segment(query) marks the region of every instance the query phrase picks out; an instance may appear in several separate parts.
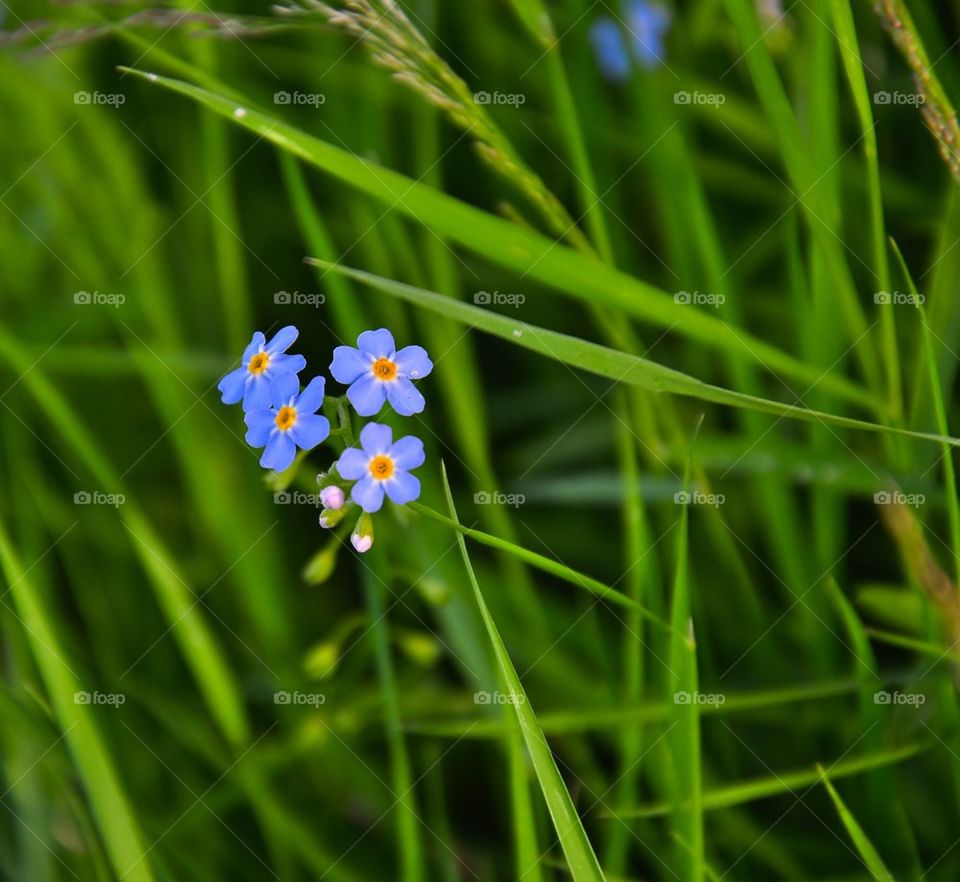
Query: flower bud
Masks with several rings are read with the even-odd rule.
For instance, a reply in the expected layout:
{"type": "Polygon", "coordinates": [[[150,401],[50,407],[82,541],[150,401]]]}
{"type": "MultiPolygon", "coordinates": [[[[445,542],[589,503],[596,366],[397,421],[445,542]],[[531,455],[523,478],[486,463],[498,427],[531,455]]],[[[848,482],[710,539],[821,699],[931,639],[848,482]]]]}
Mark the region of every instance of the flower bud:
{"type": "Polygon", "coordinates": [[[342,507],[338,509],[324,509],[319,516],[319,523],[322,528],[329,529],[335,527],[342,519],[346,512],[342,507]]]}
{"type": "Polygon", "coordinates": [[[373,543],[373,524],[372,519],[368,513],[364,512],[360,517],[351,536],[351,541],[356,551],[360,553],[364,553],[370,549],[373,543]]]}
{"type": "Polygon", "coordinates": [[[337,463],[335,462],[327,471],[318,473],[316,477],[318,485],[322,488],[336,484],[342,480],[337,471],[337,463]]]}
{"type": "Polygon", "coordinates": [[[320,495],[320,501],[324,509],[337,511],[342,508],[345,502],[345,495],[343,490],[339,486],[333,485],[322,488],[320,495]]]}

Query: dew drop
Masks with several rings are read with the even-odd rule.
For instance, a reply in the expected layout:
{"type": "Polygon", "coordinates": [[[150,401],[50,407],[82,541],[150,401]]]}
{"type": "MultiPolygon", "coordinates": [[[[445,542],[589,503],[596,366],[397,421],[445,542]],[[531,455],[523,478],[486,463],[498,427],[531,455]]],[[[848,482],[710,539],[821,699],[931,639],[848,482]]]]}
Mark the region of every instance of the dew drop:
{"type": "Polygon", "coordinates": [[[244,117],[247,112],[245,108],[241,107],[237,107],[234,111],[234,116],[239,119],[244,117]]]}
{"type": "Polygon", "coordinates": [[[156,82],[157,80],[157,74],[155,73],[149,72],[151,73],[147,73],[147,78],[152,82],[156,82]]]}
{"type": "Polygon", "coordinates": [[[514,337],[521,337],[522,335],[522,330],[518,329],[514,329],[512,333],[514,337]]]}

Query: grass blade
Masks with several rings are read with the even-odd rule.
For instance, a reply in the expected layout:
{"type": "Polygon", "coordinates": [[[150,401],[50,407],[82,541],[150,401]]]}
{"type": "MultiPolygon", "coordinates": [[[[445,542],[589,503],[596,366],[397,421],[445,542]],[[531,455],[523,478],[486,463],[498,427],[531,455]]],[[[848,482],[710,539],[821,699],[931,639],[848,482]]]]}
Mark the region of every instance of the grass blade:
{"type": "MultiPolygon", "coordinates": [[[[470,561],[463,535],[457,532],[457,543],[489,638],[492,645],[500,673],[510,692],[510,696],[555,829],[573,878],[577,882],[603,882],[604,877],[595,854],[558,769],[551,750],[496,625],[486,605],[470,561]]],[[[459,523],[445,468],[443,472],[444,486],[451,519],[459,523]]]]}
{"type": "MultiPolygon", "coordinates": [[[[779,772],[773,775],[740,782],[730,785],[704,790],[702,805],[704,810],[718,810],[788,793],[798,788],[815,784],[822,778],[818,766],[805,769],[779,772]]],[[[905,761],[934,746],[932,743],[913,743],[902,747],[880,751],[851,759],[843,760],[830,766],[831,774],[834,779],[854,776],[869,770],[905,761]]],[[[660,802],[636,808],[614,808],[607,816],[621,818],[649,818],[666,816],[675,810],[674,804],[660,802]]]]}
{"type": "Polygon", "coordinates": [[[79,774],[89,798],[108,853],[117,875],[131,882],[153,882],[154,877],[135,821],[109,752],[99,737],[93,719],[93,705],[76,703],[74,695],[81,690],[81,683],[62,657],[54,629],[34,587],[23,570],[4,530],[0,526],[0,563],[23,622],[27,637],[51,699],[55,714],[63,730],[79,774]]]}
{"type": "MultiPolygon", "coordinates": [[[[686,845],[679,852],[682,879],[698,882],[703,879],[704,849],[703,808],[699,704],[693,697],[698,691],[698,672],[688,571],[689,506],[683,505],[681,510],[671,615],[674,632],[671,638],[669,660],[671,676],[671,694],[674,698],[670,727],[666,736],[673,764],[674,822],[677,833],[686,845]],[[679,693],[687,696],[687,702],[676,700],[679,693]]],[[[684,481],[685,488],[690,486],[691,464],[688,459],[684,481]]]]}
{"type": "MultiPolygon", "coordinates": [[[[531,230],[510,223],[391,170],[359,158],[250,107],[181,81],[151,74],[148,81],[188,97],[243,126],[261,137],[325,170],[351,186],[430,227],[437,235],[469,248],[484,257],[589,304],[610,306],[663,328],[674,328],[677,332],[748,361],[754,360],[783,375],[818,386],[847,400],[882,412],[883,404],[855,383],[804,363],[768,343],[703,312],[675,303],[670,295],[608,265],[568,249],[531,230]]],[[[124,67],[123,72],[148,80],[148,74],[124,67]]]]}
{"type": "Polygon", "coordinates": [[[960,445],[960,439],[897,428],[785,404],[712,385],[657,363],[587,341],[525,323],[515,321],[487,310],[429,291],[359,270],[325,263],[309,259],[310,263],[320,265],[364,283],[375,289],[415,304],[574,367],[621,382],[656,392],[665,392],[750,410],[803,420],[874,432],[886,432],[934,442],[960,445]]]}
{"type": "Polygon", "coordinates": [[[850,837],[857,849],[866,867],[875,879],[882,880],[891,880],[895,878],[886,867],[878,852],[831,782],[826,771],[821,765],[817,766],[822,781],[827,790],[850,837]]]}
{"type": "Polygon", "coordinates": [[[421,503],[409,503],[410,508],[438,522],[445,524],[459,533],[468,536],[478,542],[506,552],[529,564],[578,586],[605,600],[630,609],[670,631],[671,626],[629,597],[589,576],[580,573],[556,561],[495,536],[464,526],[457,521],[447,518],[421,503]]]}

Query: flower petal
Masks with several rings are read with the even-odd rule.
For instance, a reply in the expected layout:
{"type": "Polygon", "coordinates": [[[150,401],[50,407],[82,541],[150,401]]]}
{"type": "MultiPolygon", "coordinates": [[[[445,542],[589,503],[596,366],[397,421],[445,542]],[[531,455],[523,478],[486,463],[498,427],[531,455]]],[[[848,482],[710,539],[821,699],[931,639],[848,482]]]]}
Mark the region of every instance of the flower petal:
{"type": "Polygon", "coordinates": [[[424,443],[417,437],[410,435],[398,440],[389,451],[389,455],[393,458],[397,469],[407,471],[417,468],[425,462],[424,443]]]}
{"type": "Polygon", "coordinates": [[[260,461],[260,466],[277,471],[283,471],[289,467],[295,458],[296,447],[288,432],[282,432],[278,431],[270,437],[260,461]]]}
{"type": "Polygon", "coordinates": [[[311,380],[297,398],[297,406],[298,414],[302,415],[315,413],[319,409],[323,402],[325,386],[325,378],[318,376],[311,380]]]}
{"type": "Polygon", "coordinates": [[[288,355],[278,354],[270,357],[270,361],[267,372],[272,376],[277,376],[283,373],[291,373],[296,374],[303,370],[306,366],[306,360],[304,356],[300,355],[288,355]]]}
{"type": "Polygon", "coordinates": [[[352,347],[344,346],[337,346],[334,351],[334,356],[330,368],[331,374],[337,382],[347,385],[352,383],[363,374],[369,371],[370,360],[364,357],[360,351],[352,347]]]}
{"type": "Polygon", "coordinates": [[[384,494],[384,489],[382,485],[371,477],[367,477],[354,484],[351,493],[351,497],[365,512],[372,513],[378,511],[382,506],[384,494]]]}
{"type": "Polygon", "coordinates": [[[348,481],[359,480],[368,474],[369,456],[358,448],[351,447],[346,449],[341,455],[336,465],[338,474],[348,481]]]}
{"type": "Polygon", "coordinates": [[[360,443],[365,453],[371,456],[388,452],[392,444],[392,431],[389,426],[377,423],[368,423],[360,433],[360,443]]]}
{"type": "Polygon", "coordinates": [[[217,386],[222,395],[222,402],[226,404],[234,404],[242,400],[244,396],[247,376],[249,375],[246,367],[241,367],[232,371],[222,378],[217,386]]]}
{"type": "Polygon", "coordinates": [[[409,379],[399,378],[391,382],[385,384],[387,395],[391,405],[398,414],[404,416],[410,416],[422,412],[425,406],[425,400],[422,394],[417,390],[409,379]]]}
{"type": "Polygon", "coordinates": [[[276,415],[275,411],[267,409],[258,409],[246,412],[244,419],[248,428],[245,439],[251,446],[259,448],[267,444],[270,434],[276,427],[275,419],[276,415]]]}
{"type": "Polygon", "coordinates": [[[400,376],[412,379],[417,379],[427,376],[432,370],[433,364],[424,348],[417,345],[412,345],[403,348],[397,352],[394,360],[397,365],[400,376]]]}
{"type": "Polygon", "coordinates": [[[395,503],[399,505],[405,504],[418,498],[421,491],[420,480],[407,472],[399,471],[389,480],[384,483],[384,488],[388,497],[395,503]]]}
{"type": "Polygon", "coordinates": [[[269,378],[266,374],[254,375],[248,375],[243,403],[244,411],[267,409],[271,406],[271,383],[269,378]]]}
{"type": "Polygon", "coordinates": [[[386,397],[385,384],[375,379],[371,373],[367,373],[354,382],[347,391],[347,398],[360,416],[372,416],[378,413],[382,408],[386,397]]]}
{"type": "Polygon", "coordinates": [[[263,348],[265,341],[265,337],[262,332],[258,331],[253,334],[251,342],[243,352],[242,363],[244,367],[252,356],[263,348]]]}
{"type": "Polygon", "coordinates": [[[273,355],[279,354],[285,352],[293,342],[297,339],[299,332],[295,326],[291,325],[280,329],[265,348],[267,352],[273,355]]]}
{"type": "Polygon", "coordinates": [[[362,332],[358,338],[358,346],[361,352],[374,358],[389,358],[395,354],[395,344],[393,336],[389,330],[382,328],[381,329],[362,332]]]}
{"type": "Polygon", "coordinates": [[[291,398],[298,394],[300,387],[299,380],[296,374],[290,373],[283,373],[269,378],[271,403],[277,408],[287,405],[291,398]]]}
{"type": "Polygon", "coordinates": [[[317,415],[300,413],[298,407],[298,415],[296,423],[290,428],[288,433],[297,446],[305,450],[309,450],[315,447],[327,438],[330,433],[330,424],[328,418],[317,415]]]}

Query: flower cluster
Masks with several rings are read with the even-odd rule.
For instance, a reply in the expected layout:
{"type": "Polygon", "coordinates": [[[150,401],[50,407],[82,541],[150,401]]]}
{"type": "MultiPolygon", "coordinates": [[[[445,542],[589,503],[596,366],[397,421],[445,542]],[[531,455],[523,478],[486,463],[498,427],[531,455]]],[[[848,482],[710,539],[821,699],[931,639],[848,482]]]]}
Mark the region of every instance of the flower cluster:
{"type": "Polygon", "coordinates": [[[326,473],[320,473],[321,526],[332,529],[355,506],[362,510],[350,539],[357,551],[366,552],[373,544],[372,514],[380,510],[385,497],[400,506],[420,497],[420,481],[410,473],[425,461],[423,441],[409,434],[394,441],[391,427],[374,421],[365,425],[359,435],[359,446],[353,446],[351,423],[345,402],[349,402],[358,415],[368,418],[379,414],[387,403],[401,417],[422,413],[426,402],[413,383],[431,373],[433,365],[425,349],[414,344],[397,350],[391,331],[382,328],[361,333],[355,347],[337,346],[329,370],[336,382],[348,386],[344,399],[328,401],[328,406],[341,413],[340,428],[331,430],[330,419],[318,412],[324,407],[325,378],[317,375],[301,390],[299,374],[307,365],[303,356],[286,354],[299,335],[295,326],[282,328],[268,344],[263,333],[257,331],[243,354],[240,367],[224,376],[218,386],[224,404],[242,403],[247,428],[246,442],[263,450],[259,465],[280,472],[292,467],[298,450],[309,451],[336,434],[346,447],[326,473]]]}

